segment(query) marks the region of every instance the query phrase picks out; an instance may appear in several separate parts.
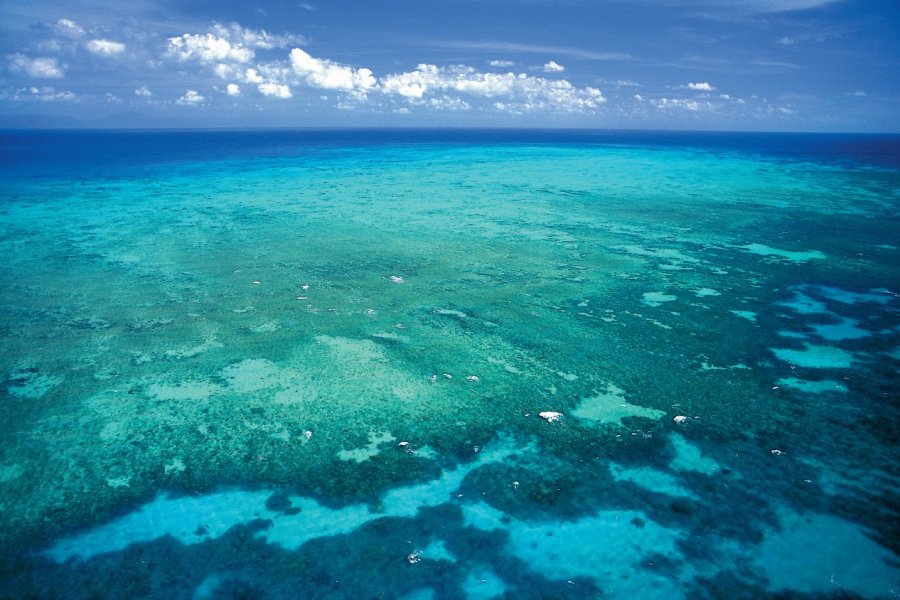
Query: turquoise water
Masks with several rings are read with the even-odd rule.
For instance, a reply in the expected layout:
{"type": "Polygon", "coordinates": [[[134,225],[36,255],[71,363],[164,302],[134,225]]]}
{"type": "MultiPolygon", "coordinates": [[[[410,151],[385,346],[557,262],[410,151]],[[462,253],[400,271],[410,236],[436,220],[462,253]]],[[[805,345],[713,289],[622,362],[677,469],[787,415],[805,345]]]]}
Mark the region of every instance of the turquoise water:
{"type": "Polygon", "coordinates": [[[0,596],[19,598],[637,598],[894,597],[900,594],[898,366],[900,362],[900,156],[879,138],[543,134],[439,132],[252,132],[125,134],[8,132],[2,136],[0,347],[0,596]]]}

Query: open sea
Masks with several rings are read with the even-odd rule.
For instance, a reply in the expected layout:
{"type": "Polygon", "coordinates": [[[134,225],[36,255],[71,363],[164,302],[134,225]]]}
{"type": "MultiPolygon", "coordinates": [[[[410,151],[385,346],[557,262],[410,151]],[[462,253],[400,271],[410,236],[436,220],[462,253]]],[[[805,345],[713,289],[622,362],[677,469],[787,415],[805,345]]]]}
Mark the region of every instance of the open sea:
{"type": "Polygon", "coordinates": [[[332,130],[328,131],[0,132],[0,598],[120,599],[726,599],[897,598],[900,592],[900,136],[630,132],[332,130]]]}

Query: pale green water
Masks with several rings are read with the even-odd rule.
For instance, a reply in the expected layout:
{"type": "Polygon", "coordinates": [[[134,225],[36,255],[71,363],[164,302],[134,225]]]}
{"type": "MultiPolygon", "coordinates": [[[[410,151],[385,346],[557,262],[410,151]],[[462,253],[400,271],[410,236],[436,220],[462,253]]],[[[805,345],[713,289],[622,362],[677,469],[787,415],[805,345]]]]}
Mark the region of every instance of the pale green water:
{"type": "Polygon", "coordinates": [[[179,159],[101,174],[6,178],[0,215],[3,445],[0,451],[0,538],[8,566],[0,570],[0,592],[43,597],[297,597],[470,597],[760,597],[789,590],[818,596],[836,591],[890,598],[900,590],[897,550],[898,316],[897,171],[677,147],[447,144],[434,142],[399,146],[344,145],[286,156],[275,153],[205,161],[179,159]]]}

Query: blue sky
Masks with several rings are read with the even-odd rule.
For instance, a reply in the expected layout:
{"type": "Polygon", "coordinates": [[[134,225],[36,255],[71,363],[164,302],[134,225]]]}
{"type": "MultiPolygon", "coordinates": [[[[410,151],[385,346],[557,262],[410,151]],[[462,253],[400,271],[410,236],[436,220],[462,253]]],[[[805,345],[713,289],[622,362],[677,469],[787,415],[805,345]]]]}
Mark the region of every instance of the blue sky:
{"type": "Polygon", "coordinates": [[[135,0],[25,1],[0,0],[0,125],[21,124],[170,127],[373,126],[562,127],[825,131],[900,131],[900,2],[889,0],[295,0],[256,3],[246,0],[135,0]]]}

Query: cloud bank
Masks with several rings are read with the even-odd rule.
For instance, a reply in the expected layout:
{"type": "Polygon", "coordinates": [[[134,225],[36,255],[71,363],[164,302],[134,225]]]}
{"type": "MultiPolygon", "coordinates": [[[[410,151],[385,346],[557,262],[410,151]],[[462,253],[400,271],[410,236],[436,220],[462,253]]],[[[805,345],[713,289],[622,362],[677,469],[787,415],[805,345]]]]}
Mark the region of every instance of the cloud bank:
{"type": "MultiPolygon", "coordinates": [[[[566,57],[576,60],[630,60],[628,55],[587,51],[572,48],[490,42],[458,42],[443,46],[543,55],[541,59],[517,70],[515,61],[503,59],[483,59],[484,69],[468,65],[420,63],[414,67],[379,73],[367,64],[350,64],[322,56],[304,47],[308,41],[303,36],[244,27],[239,24],[213,23],[203,30],[188,30],[176,35],[142,36],[128,30],[116,31],[116,40],[108,37],[110,29],[81,24],[69,18],[60,18],[44,26],[52,36],[6,57],[8,70],[22,81],[6,96],[19,101],[64,101],[118,103],[128,102],[135,106],[199,107],[227,101],[230,109],[245,107],[262,110],[271,103],[286,102],[304,112],[327,107],[337,110],[398,115],[435,112],[571,115],[580,114],[631,115],[713,113],[748,103],[719,91],[710,81],[692,81],[655,92],[642,86],[640,95],[628,90],[639,85],[632,80],[595,78],[579,85],[570,80],[566,66],[549,56],[566,57]],[[37,80],[64,79],[69,72],[80,75],[103,61],[117,68],[130,67],[142,76],[114,94],[109,88],[89,90],[76,85],[73,93],[40,86],[37,80]],[[597,83],[610,87],[613,100],[612,107],[597,83]],[[172,91],[171,78],[181,82],[182,95],[172,91]],[[155,84],[153,92],[144,81],[155,84]]],[[[754,109],[777,113],[779,107],[752,96],[754,109]]]]}
{"type": "Polygon", "coordinates": [[[25,74],[30,77],[40,79],[59,79],[64,77],[65,69],[56,58],[50,57],[44,57],[30,58],[20,53],[16,53],[9,57],[9,67],[11,71],[25,74]]]}
{"type": "Polygon", "coordinates": [[[113,41],[102,39],[92,39],[86,45],[86,47],[91,53],[103,56],[112,56],[124,52],[125,48],[125,44],[113,41]]]}
{"type": "MultiPolygon", "coordinates": [[[[240,85],[249,85],[264,97],[286,100],[294,97],[296,90],[303,88],[339,93],[336,107],[349,110],[365,104],[376,107],[386,104],[396,111],[396,102],[405,103],[407,109],[424,107],[436,110],[470,110],[477,108],[494,111],[528,112],[538,110],[553,110],[565,112],[595,110],[607,100],[596,87],[577,87],[567,80],[510,72],[484,72],[468,65],[449,65],[419,64],[415,69],[378,76],[368,67],[351,65],[313,55],[300,47],[291,47],[285,59],[283,54],[262,61],[257,55],[258,49],[275,50],[301,38],[291,36],[277,36],[261,31],[246,29],[235,24],[228,27],[216,24],[205,33],[188,33],[167,39],[165,58],[180,64],[193,63],[206,68],[213,74],[226,82],[226,94],[235,97],[242,94],[240,85]]],[[[542,68],[548,74],[562,73],[566,68],[550,59],[542,68]]],[[[493,67],[510,67],[513,62],[496,60],[489,63],[493,67]]],[[[176,102],[185,105],[198,103],[185,95],[176,102]]]]}

